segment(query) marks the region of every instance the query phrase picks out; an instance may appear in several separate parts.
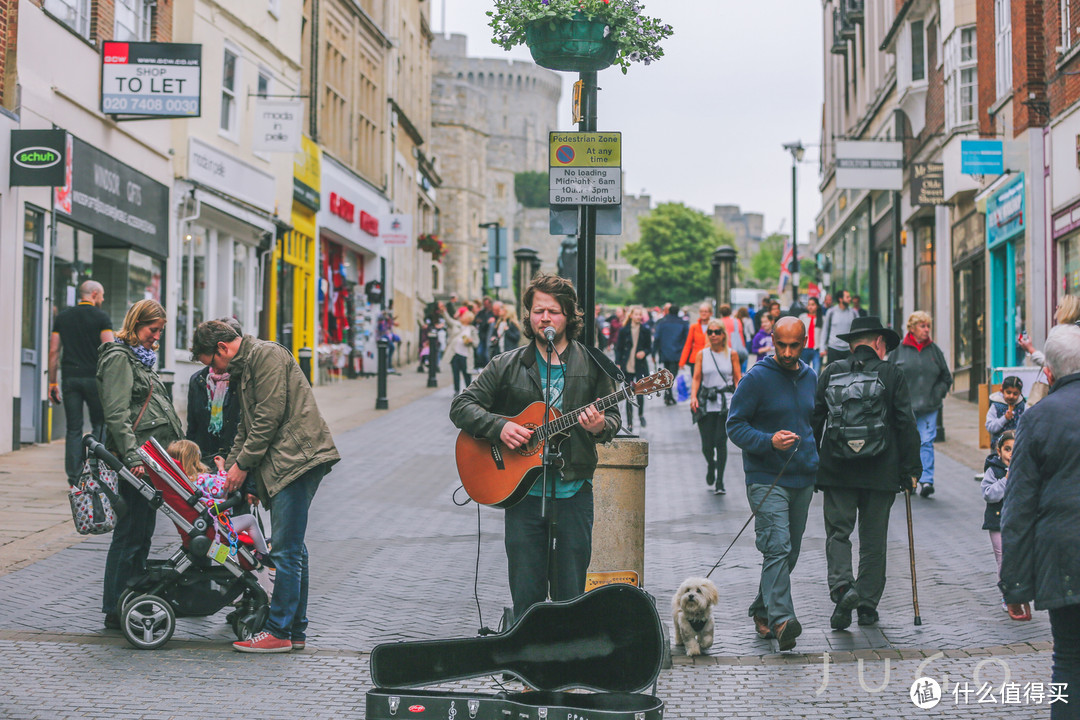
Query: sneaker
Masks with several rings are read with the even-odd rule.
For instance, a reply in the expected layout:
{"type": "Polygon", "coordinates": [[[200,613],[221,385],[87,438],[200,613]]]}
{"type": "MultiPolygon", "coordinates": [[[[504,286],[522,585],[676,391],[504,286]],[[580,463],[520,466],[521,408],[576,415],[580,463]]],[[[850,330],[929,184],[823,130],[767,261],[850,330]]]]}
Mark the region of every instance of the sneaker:
{"type": "Polygon", "coordinates": [[[722,483],[723,482],[717,482],[715,486],[713,491],[714,495],[722,495],[726,494],[726,491],[722,483]]]}
{"type": "Polygon", "coordinates": [[[792,619],[779,623],[772,628],[773,634],[778,641],[779,651],[785,651],[790,650],[796,646],[796,638],[801,634],[802,630],[800,623],[797,619],[793,618],[792,619]]]}
{"type": "Polygon", "coordinates": [[[292,640],[292,651],[301,651],[305,649],[306,645],[306,640],[292,640]]]}
{"type": "Polygon", "coordinates": [[[293,644],[290,640],[277,638],[267,631],[263,631],[255,635],[250,640],[233,642],[233,646],[237,651],[247,653],[281,653],[290,652],[293,648],[293,644]]]}
{"type": "Polygon", "coordinates": [[[920,497],[927,498],[934,493],[934,488],[933,483],[921,483],[920,493],[920,497]]]}
{"type": "Polygon", "coordinates": [[[850,626],[852,619],[851,614],[858,604],[860,597],[854,588],[849,587],[843,594],[837,603],[830,620],[831,627],[836,630],[843,630],[850,626]]]}
{"type": "Polygon", "coordinates": [[[764,639],[770,639],[774,637],[773,633],[769,626],[766,618],[760,616],[754,615],[753,620],[757,634],[764,639]]]}
{"type": "Polygon", "coordinates": [[[713,467],[709,467],[707,471],[706,480],[706,484],[710,487],[714,486],[716,479],[716,472],[713,467]]]}
{"type": "Polygon", "coordinates": [[[105,629],[113,630],[117,630],[121,629],[121,622],[119,616],[115,613],[106,613],[104,617],[104,625],[105,629]]]}
{"type": "Polygon", "coordinates": [[[639,416],[639,424],[641,429],[645,428],[647,424],[644,416],[639,416]]]}
{"type": "Polygon", "coordinates": [[[867,607],[857,607],[858,623],[859,626],[871,626],[877,624],[879,620],[879,615],[876,609],[867,607]]]}

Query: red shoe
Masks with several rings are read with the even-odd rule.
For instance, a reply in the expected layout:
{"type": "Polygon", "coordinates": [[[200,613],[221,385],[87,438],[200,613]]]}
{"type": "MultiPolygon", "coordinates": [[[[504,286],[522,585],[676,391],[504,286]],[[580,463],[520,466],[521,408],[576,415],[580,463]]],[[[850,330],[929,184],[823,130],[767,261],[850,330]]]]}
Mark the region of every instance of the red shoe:
{"type": "Polygon", "coordinates": [[[240,652],[251,653],[283,653],[290,652],[293,648],[293,643],[288,639],[281,639],[274,636],[268,632],[264,631],[255,635],[248,640],[233,642],[233,648],[240,652]]]}

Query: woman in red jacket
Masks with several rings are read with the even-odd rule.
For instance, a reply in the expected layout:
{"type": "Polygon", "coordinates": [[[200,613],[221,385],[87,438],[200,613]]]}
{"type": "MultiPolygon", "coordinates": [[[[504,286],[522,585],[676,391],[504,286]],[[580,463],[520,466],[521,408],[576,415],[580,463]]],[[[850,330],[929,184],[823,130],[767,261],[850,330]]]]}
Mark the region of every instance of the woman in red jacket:
{"type": "Polygon", "coordinates": [[[709,345],[705,333],[708,323],[712,316],[712,304],[704,301],[699,307],[699,321],[690,325],[689,330],[679,363],[680,369],[688,364],[693,372],[694,364],[701,350],[709,345]]]}

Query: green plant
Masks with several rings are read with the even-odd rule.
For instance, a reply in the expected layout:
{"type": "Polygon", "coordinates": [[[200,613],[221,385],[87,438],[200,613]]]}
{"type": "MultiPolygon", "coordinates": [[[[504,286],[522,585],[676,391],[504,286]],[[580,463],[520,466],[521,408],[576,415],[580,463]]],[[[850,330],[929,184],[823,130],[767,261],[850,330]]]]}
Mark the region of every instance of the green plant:
{"type": "Polygon", "coordinates": [[[532,23],[568,21],[580,15],[591,21],[605,22],[618,49],[614,64],[619,65],[625,75],[631,62],[641,62],[647,65],[663,56],[661,41],[671,36],[673,29],[659,20],[642,14],[643,6],[638,0],[495,0],[495,9],[486,13],[491,18],[489,24],[493,31],[493,43],[508,50],[525,42],[525,28],[532,23]]]}
{"type": "Polygon", "coordinates": [[[549,172],[526,171],[514,174],[514,187],[516,199],[526,208],[545,208],[549,207],[550,194],[549,189],[549,172]]]}

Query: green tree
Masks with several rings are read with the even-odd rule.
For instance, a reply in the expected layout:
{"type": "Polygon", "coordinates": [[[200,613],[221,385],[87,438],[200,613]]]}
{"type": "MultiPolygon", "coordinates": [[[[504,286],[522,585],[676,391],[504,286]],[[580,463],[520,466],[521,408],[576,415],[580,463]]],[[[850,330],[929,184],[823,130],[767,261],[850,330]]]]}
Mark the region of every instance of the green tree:
{"type": "Polygon", "coordinates": [[[773,234],[766,238],[760,243],[758,251],[750,259],[750,273],[752,278],[765,286],[771,285],[775,287],[779,283],[780,265],[786,239],[785,235],[773,234]]]}
{"type": "Polygon", "coordinates": [[[679,304],[692,303],[712,294],[711,255],[720,244],[733,246],[733,239],[730,233],[723,232],[710,217],[681,203],[662,203],[640,221],[640,240],[625,247],[623,257],[639,271],[631,279],[634,290],[634,299],[645,304],[657,304],[667,301],[679,304]]]}
{"type": "Polygon", "coordinates": [[[619,306],[628,304],[632,298],[630,292],[624,288],[616,288],[612,282],[609,269],[605,261],[601,258],[597,258],[595,271],[596,275],[595,292],[595,299],[597,303],[612,306],[619,306]]]}
{"type": "Polygon", "coordinates": [[[523,206],[530,208],[543,208],[549,206],[549,175],[545,172],[528,171],[514,174],[514,190],[516,198],[523,206]]]}

